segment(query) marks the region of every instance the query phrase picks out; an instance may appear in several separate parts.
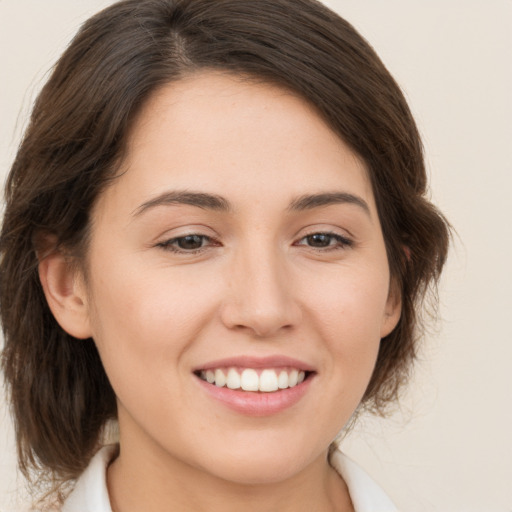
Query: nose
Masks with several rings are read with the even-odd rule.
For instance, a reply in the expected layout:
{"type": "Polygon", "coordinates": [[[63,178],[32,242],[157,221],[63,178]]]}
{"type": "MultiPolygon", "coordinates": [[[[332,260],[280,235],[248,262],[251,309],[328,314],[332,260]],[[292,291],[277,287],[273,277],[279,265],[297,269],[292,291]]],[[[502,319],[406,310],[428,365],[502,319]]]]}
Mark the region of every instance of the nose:
{"type": "Polygon", "coordinates": [[[253,248],[240,253],[230,262],[227,279],[228,289],[222,308],[221,316],[222,321],[227,328],[246,332],[257,338],[268,338],[297,326],[301,318],[301,310],[294,293],[294,282],[287,270],[284,256],[279,257],[276,250],[257,250],[253,248]]]}

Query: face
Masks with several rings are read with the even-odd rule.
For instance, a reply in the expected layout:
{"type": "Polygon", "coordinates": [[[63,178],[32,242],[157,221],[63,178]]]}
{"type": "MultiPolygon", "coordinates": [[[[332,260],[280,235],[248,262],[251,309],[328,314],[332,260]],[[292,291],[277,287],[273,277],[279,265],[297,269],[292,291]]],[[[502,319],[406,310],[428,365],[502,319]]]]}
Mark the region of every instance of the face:
{"type": "Polygon", "coordinates": [[[177,468],[181,464],[207,475],[244,483],[273,482],[304,471],[325,456],[329,445],[356,409],[372,374],[381,338],[391,332],[399,317],[398,301],[389,294],[390,280],[385,247],[370,183],[363,162],[338,138],[308,104],[288,91],[219,74],[203,73],[166,86],[149,100],[130,134],[128,150],[118,178],[100,197],[93,211],[91,242],[87,260],[87,321],[118,399],[121,445],[156,457],[177,468]]]}

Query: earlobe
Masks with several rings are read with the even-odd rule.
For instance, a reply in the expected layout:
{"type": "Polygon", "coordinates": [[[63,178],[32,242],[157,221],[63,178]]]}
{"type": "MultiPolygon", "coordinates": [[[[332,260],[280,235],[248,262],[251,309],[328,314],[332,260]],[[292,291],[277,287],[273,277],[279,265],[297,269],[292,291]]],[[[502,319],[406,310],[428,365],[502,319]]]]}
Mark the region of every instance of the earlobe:
{"type": "MultiPolygon", "coordinates": [[[[395,328],[400,320],[402,309],[402,295],[401,288],[396,279],[392,277],[391,280],[384,316],[381,327],[381,339],[389,335],[395,328]]],[[[411,252],[410,247],[403,245],[402,248],[404,254],[407,261],[410,261],[411,257],[411,252]]]]}
{"type": "Polygon", "coordinates": [[[397,325],[400,319],[402,306],[401,295],[396,284],[392,284],[388,296],[382,323],[381,328],[381,339],[389,335],[397,325]]]}
{"type": "Polygon", "coordinates": [[[55,318],[59,324],[67,333],[76,338],[85,339],[92,336],[89,317],[89,311],[85,286],[81,275],[65,254],[57,248],[41,257],[38,266],[40,280],[48,304],[55,318]]]}

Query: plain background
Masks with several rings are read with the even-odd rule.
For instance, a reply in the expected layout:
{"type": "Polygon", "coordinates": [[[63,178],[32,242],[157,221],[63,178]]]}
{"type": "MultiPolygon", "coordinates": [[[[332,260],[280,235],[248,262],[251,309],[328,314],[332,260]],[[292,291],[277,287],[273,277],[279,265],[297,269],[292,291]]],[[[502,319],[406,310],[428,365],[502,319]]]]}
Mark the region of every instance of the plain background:
{"type": "MultiPolygon", "coordinates": [[[[512,285],[512,153],[512,0],[326,0],[327,4],[349,20],[370,41],[402,87],[410,103],[424,139],[434,202],[442,209],[458,232],[441,288],[440,323],[427,338],[412,382],[394,416],[385,420],[364,417],[345,443],[345,451],[366,468],[386,489],[403,512],[512,512],[512,285]]],[[[48,71],[85,18],[112,2],[105,0],[0,0],[0,173],[3,181],[13,158],[33,100],[48,71]]],[[[23,480],[16,474],[13,434],[3,395],[0,395],[0,511],[16,511],[23,480]]]]}

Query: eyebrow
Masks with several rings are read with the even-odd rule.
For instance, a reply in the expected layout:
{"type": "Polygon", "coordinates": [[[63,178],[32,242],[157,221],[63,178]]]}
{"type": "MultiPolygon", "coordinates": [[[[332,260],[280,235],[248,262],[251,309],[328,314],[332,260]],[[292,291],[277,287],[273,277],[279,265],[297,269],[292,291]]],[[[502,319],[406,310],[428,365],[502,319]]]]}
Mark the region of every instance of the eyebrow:
{"type": "Polygon", "coordinates": [[[138,216],[150,209],[160,206],[178,204],[182,204],[194,206],[205,209],[227,212],[231,210],[230,203],[224,198],[218,195],[198,192],[186,191],[170,191],[161,194],[150,200],[145,202],[133,211],[133,216],[138,216]]]}
{"type": "MultiPolygon", "coordinates": [[[[132,215],[136,217],[149,210],[159,206],[164,206],[178,204],[190,205],[204,209],[225,212],[233,211],[233,209],[229,201],[222,196],[214,194],[190,191],[167,191],[145,202],[135,209],[132,215]]],[[[350,193],[340,192],[327,192],[300,196],[292,201],[287,210],[297,212],[337,204],[350,204],[358,206],[370,217],[370,209],[366,201],[360,197],[350,193]]]]}
{"type": "Polygon", "coordinates": [[[340,192],[328,193],[323,193],[308,195],[303,195],[292,201],[289,207],[289,210],[294,211],[299,211],[308,210],[320,207],[338,204],[351,204],[359,207],[370,217],[370,209],[367,202],[360,197],[350,193],[340,192]]]}

